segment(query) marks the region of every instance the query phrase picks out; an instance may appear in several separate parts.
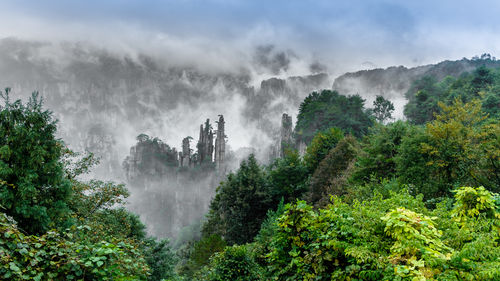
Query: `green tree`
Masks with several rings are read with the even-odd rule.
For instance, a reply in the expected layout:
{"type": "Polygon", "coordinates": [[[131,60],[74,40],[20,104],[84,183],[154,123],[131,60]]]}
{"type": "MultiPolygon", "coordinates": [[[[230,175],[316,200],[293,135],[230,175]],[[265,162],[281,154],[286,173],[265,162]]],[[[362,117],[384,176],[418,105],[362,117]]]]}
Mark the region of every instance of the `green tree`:
{"type": "Polygon", "coordinates": [[[307,145],[318,132],[327,130],[332,127],[337,127],[347,133],[350,133],[357,137],[361,137],[367,133],[369,128],[373,123],[371,118],[364,108],[364,101],[359,95],[349,96],[344,96],[335,91],[324,90],[319,93],[314,92],[304,99],[300,106],[295,129],[295,135],[299,141],[304,141],[307,145]]]}
{"type": "Polygon", "coordinates": [[[394,271],[393,266],[389,259],[390,249],[393,243],[384,233],[385,224],[380,218],[384,216],[388,210],[402,206],[420,211],[425,210],[420,198],[414,198],[406,193],[398,193],[387,199],[383,199],[376,194],[372,200],[347,204],[338,198],[333,199],[332,203],[316,210],[304,201],[299,201],[294,204],[287,204],[283,215],[278,218],[272,241],[269,245],[270,250],[267,255],[268,268],[275,280],[394,280],[394,271]]]}
{"type": "Polygon", "coordinates": [[[10,221],[4,213],[0,213],[0,255],[1,259],[0,266],[0,279],[5,280],[125,280],[145,280],[150,270],[138,246],[123,240],[106,241],[100,240],[94,243],[82,230],[91,230],[88,226],[75,227],[75,231],[67,232],[51,231],[39,236],[23,234],[17,227],[14,221],[10,221]]]}
{"type": "Polygon", "coordinates": [[[424,128],[417,126],[413,126],[408,129],[408,133],[401,140],[401,144],[397,149],[397,153],[394,159],[396,166],[396,175],[401,183],[409,185],[413,194],[423,194],[426,199],[445,196],[448,192],[446,186],[443,186],[443,183],[437,182],[435,178],[430,177],[433,168],[426,164],[429,162],[428,155],[422,154],[421,149],[421,144],[429,142],[429,137],[425,132],[424,128]]]}
{"type": "Polygon", "coordinates": [[[373,107],[373,112],[375,116],[375,119],[380,123],[382,123],[387,120],[391,120],[392,118],[392,114],[395,108],[392,102],[388,100],[386,100],[383,96],[377,95],[375,100],[373,103],[374,109],[373,107]]]}
{"type": "Polygon", "coordinates": [[[180,270],[184,275],[188,277],[192,277],[204,267],[210,263],[210,259],[214,254],[222,251],[226,248],[227,244],[219,235],[214,234],[204,237],[198,241],[194,242],[191,247],[188,257],[187,263],[180,268],[180,270]]]}
{"type": "Polygon", "coordinates": [[[72,280],[146,280],[148,275],[164,278],[173,276],[173,254],[163,241],[158,243],[153,239],[146,239],[145,227],[136,215],[123,208],[124,200],[129,194],[124,185],[94,180],[86,182],[78,180],[80,176],[88,172],[98,161],[92,154],[78,154],[67,149],[60,140],[56,139],[56,123],[52,118],[52,112],[42,109],[42,102],[35,92],[25,105],[19,100],[10,103],[8,91],[3,97],[6,105],[0,107],[0,208],[16,220],[11,220],[4,213],[0,213],[0,231],[2,235],[0,241],[0,278],[11,280],[72,280]]]}
{"type": "Polygon", "coordinates": [[[258,264],[256,263],[245,245],[235,245],[231,247],[227,247],[223,252],[218,253],[211,259],[209,267],[204,270],[201,280],[210,281],[224,281],[228,280],[241,281],[257,281],[262,280],[260,270],[258,264]]]}
{"type": "Polygon", "coordinates": [[[217,190],[216,194],[210,205],[208,220],[203,227],[203,235],[206,236],[213,234],[217,234],[223,237],[226,242],[230,245],[251,242],[259,230],[262,222],[265,219],[268,209],[274,207],[265,172],[258,164],[253,153],[247,160],[243,161],[236,173],[231,173],[227,176],[226,181],[221,183],[217,190]]]}
{"type": "Polygon", "coordinates": [[[123,184],[93,180],[85,182],[77,180],[80,176],[89,172],[91,168],[99,162],[92,153],[80,154],[67,150],[64,158],[66,177],[72,181],[73,194],[70,205],[81,229],[78,231],[79,235],[86,237],[86,243],[98,243],[104,239],[110,241],[117,241],[128,244],[136,249],[136,253],[141,255],[149,267],[147,280],[153,281],[177,277],[174,269],[177,259],[170,247],[168,240],[157,240],[151,237],[146,238],[146,228],[137,215],[132,213],[124,208],[125,200],[130,194],[123,184]]]}
{"type": "Polygon", "coordinates": [[[285,202],[290,202],[302,196],[307,190],[307,186],[306,181],[309,174],[308,169],[305,165],[300,156],[296,151],[291,151],[285,154],[285,157],[276,159],[269,167],[269,179],[270,191],[275,202],[284,197],[285,202]]]}
{"type": "Polygon", "coordinates": [[[483,65],[474,70],[472,73],[463,73],[459,78],[447,77],[441,81],[437,81],[434,77],[426,76],[412,83],[412,85],[406,95],[408,102],[405,106],[404,113],[410,123],[417,124],[422,124],[434,120],[434,114],[439,113],[440,109],[438,102],[442,102],[450,106],[457,98],[465,103],[469,102],[474,99],[480,99],[483,104],[483,110],[491,115],[490,117],[498,118],[500,111],[499,100],[500,102],[500,73],[499,69],[492,69],[488,68],[483,65]]]}
{"type": "Polygon", "coordinates": [[[0,108],[0,204],[6,209],[6,213],[11,216],[18,222],[18,226],[29,233],[40,234],[51,228],[60,227],[66,227],[71,224],[70,209],[68,203],[71,197],[71,188],[70,181],[64,176],[64,168],[61,160],[64,146],[61,140],[56,138],[56,122],[53,118],[51,112],[43,109],[42,102],[36,91],[25,105],[19,100],[11,102],[9,98],[9,88],[1,95],[4,103],[0,108]]]}
{"type": "Polygon", "coordinates": [[[403,138],[407,135],[410,125],[402,121],[398,121],[387,125],[377,125],[373,127],[369,135],[365,137],[361,145],[362,149],[357,158],[356,167],[353,177],[358,182],[364,182],[368,181],[372,178],[379,179],[388,178],[396,176],[396,166],[395,157],[396,157],[403,138]]]}
{"type": "Polygon", "coordinates": [[[329,195],[335,195],[339,196],[345,193],[344,187],[347,183],[348,175],[352,170],[358,150],[357,146],[357,142],[355,138],[351,136],[346,136],[344,139],[340,140],[336,147],[332,148],[326,157],[322,160],[312,176],[310,182],[310,191],[308,195],[309,201],[316,204],[324,204],[328,203],[329,195]]]}
{"type": "Polygon", "coordinates": [[[452,252],[450,248],[444,245],[441,239],[441,233],[434,224],[432,218],[412,211],[404,208],[398,208],[389,212],[380,219],[385,222],[385,229],[386,234],[394,239],[394,244],[391,246],[389,259],[395,266],[395,275],[401,277],[413,280],[426,280],[433,277],[434,273],[428,269],[432,266],[443,264],[447,259],[446,253],[452,252]]]}
{"type": "Polygon", "coordinates": [[[177,262],[177,258],[175,254],[170,247],[168,240],[162,240],[158,241],[152,238],[150,238],[145,240],[141,250],[144,254],[145,261],[148,265],[150,269],[150,273],[148,277],[148,281],[171,280],[177,278],[177,275],[175,271],[175,266],[177,262]]]}
{"type": "Polygon", "coordinates": [[[461,187],[456,193],[454,206],[449,205],[452,200],[446,200],[438,204],[433,211],[426,209],[421,196],[414,197],[404,190],[397,193],[392,193],[385,199],[374,189],[374,196],[362,202],[356,200],[349,205],[339,198],[333,198],[332,202],[323,208],[315,209],[303,201],[286,205],[284,213],[277,218],[273,227],[265,229],[273,236],[270,243],[268,239],[263,240],[269,252],[265,255],[270,276],[267,280],[496,280],[500,277],[498,239],[500,232],[500,216],[493,203],[494,195],[483,188],[461,187]]]}
{"type": "MultiPolygon", "coordinates": [[[[425,76],[413,82],[412,85],[405,95],[408,101],[404,108],[404,113],[410,123],[415,124],[423,124],[426,122],[433,120],[433,114],[439,110],[437,102],[445,96],[446,87],[439,84],[435,78],[431,76],[425,76]]],[[[446,80],[446,84],[450,84],[453,78],[449,78],[450,79],[446,80]]]]}
{"type": "Polygon", "coordinates": [[[429,175],[449,188],[443,192],[450,192],[454,184],[486,185],[490,190],[498,190],[497,180],[500,176],[500,169],[487,159],[496,158],[499,149],[498,136],[498,124],[490,125],[484,122],[487,117],[482,110],[480,101],[476,99],[464,104],[457,98],[450,107],[440,103],[442,113],[437,115],[435,121],[426,124],[426,133],[429,137],[428,142],[421,143],[421,151],[429,160],[426,164],[431,167],[433,172],[429,175]],[[487,144],[492,144],[489,150],[487,144]]]}
{"type": "Polygon", "coordinates": [[[304,162],[310,173],[312,174],[315,170],[319,164],[326,156],[332,148],[334,148],[337,144],[344,136],[343,132],[337,128],[330,128],[324,131],[320,132],[315,135],[310,144],[307,148],[304,157],[304,162]]]}

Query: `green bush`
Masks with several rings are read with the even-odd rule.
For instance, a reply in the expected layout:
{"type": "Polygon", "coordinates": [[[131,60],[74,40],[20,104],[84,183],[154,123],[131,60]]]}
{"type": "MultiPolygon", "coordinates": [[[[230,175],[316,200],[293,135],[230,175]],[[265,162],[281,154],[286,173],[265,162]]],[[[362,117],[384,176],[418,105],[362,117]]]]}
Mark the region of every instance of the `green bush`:
{"type": "Polygon", "coordinates": [[[397,193],[392,193],[385,199],[380,195],[375,194],[371,199],[361,202],[355,200],[352,204],[347,204],[337,197],[325,208],[315,210],[304,201],[286,205],[284,214],[276,219],[274,228],[269,228],[272,234],[266,255],[267,267],[271,279],[280,280],[497,280],[500,275],[500,250],[498,246],[500,231],[500,217],[491,200],[495,195],[482,188],[461,187],[456,193],[456,203],[451,208],[449,199],[439,203],[433,211],[428,210],[422,200],[422,196],[414,197],[404,190],[397,193]],[[465,220],[455,214],[461,214],[464,206],[473,206],[465,209],[480,208],[480,212],[465,212],[465,220]],[[478,195],[471,199],[470,193],[478,195]]]}
{"type": "Polygon", "coordinates": [[[93,242],[89,241],[82,236],[80,231],[87,227],[79,227],[70,232],[62,233],[55,231],[50,231],[41,236],[25,235],[17,228],[16,224],[3,213],[0,213],[0,259],[1,263],[0,270],[0,277],[6,280],[140,280],[146,280],[149,270],[148,266],[138,247],[123,240],[93,242]]]}
{"type": "Polygon", "coordinates": [[[255,261],[245,245],[239,246],[236,245],[226,248],[223,252],[217,253],[211,258],[210,265],[201,272],[202,274],[201,280],[210,281],[257,281],[261,280],[261,271],[258,265],[255,261]]]}

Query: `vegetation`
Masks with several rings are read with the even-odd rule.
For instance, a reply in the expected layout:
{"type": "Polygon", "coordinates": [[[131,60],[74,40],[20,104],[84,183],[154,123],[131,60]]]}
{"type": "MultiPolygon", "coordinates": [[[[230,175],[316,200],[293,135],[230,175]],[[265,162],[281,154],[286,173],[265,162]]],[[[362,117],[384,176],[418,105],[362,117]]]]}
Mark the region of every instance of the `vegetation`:
{"type": "Polygon", "coordinates": [[[439,112],[440,108],[438,103],[442,102],[448,105],[453,103],[458,98],[463,102],[467,102],[473,99],[477,99],[481,100],[483,111],[493,118],[499,119],[500,109],[500,70],[487,68],[485,66],[481,66],[471,73],[464,73],[459,78],[447,77],[441,81],[437,81],[434,77],[426,76],[413,82],[410,90],[406,93],[406,97],[409,101],[405,107],[404,114],[412,124],[425,124],[426,122],[434,120],[434,113],[439,112]]]}
{"type": "Polygon", "coordinates": [[[352,134],[358,138],[366,134],[373,121],[369,114],[364,108],[364,101],[359,95],[349,96],[344,96],[335,91],[324,90],[319,93],[314,92],[304,99],[300,106],[295,129],[295,133],[299,141],[303,141],[308,145],[318,132],[328,130],[329,128],[336,127],[347,133],[352,134]]]}
{"type": "Polygon", "coordinates": [[[35,92],[25,105],[19,100],[10,102],[8,88],[3,95],[4,104],[0,109],[0,279],[5,280],[158,280],[175,277],[174,266],[176,262],[176,257],[169,247],[167,241],[157,241],[152,238],[146,238],[145,227],[137,216],[127,211],[121,204],[129,194],[124,185],[94,180],[84,181],[79,179],[81,175],[86,173],[99,161],[91,154],[78,154],[67,149],[62,141],[55,138],[57,128],[51,112],[43,109],[42,101],[35,92]]]}
{"type": "Polygon", "coordinates": [[[0,109],[0,204],[5,208],[6,212],[16,220],[20,228],[31,234],[42,234],[51,228],[66,227],[72,223],[68,203],[71,196],[71,186],[69,180],[65,178],[63,165],[59,160],[63,154],[64,147],[61,141],[55,138],[56,128],[56,123],[52,118],[52,113],[42,108],[42,102],[36,91],[25,105],[19,100],[12,102],[9,98],[9,88],[2,96],[5,103],[0,109]]]}
{"type": "Polygon", "coordinates": [[[376,120],[381,123],[385,122],[387,120],[391,120],[392,118],[392,114],[395,109],[393,103],[388,100],[387,100],[382,96],[378,95],[375,100],[373,104],[374,108],[373,109],[373,114],[376,120]]]}
{"type": "MultiPolygon", "coordinates": [[[[363,106],[345,107],[342,117],[337,117],[339,105],[354,97],[339,97],[338,93],[329,91],[311,94],[301,106],[296,129],[298,139],[309,143],[303,158],[291,151],[282,159],[277,160],[267,167],[257,168],[260,190],[267,190],[268,208],[266,217],[263,204],[253,211],[232,207],[231,217],[243,217],[250,222],[259,222],[260,230],[256,232],[256,224],[239,224],[239,231],[253,234],[240,241],[230,240],[225,231],[235,226],[221,226],[221,238],[233,245],[212,255],[211,262],[205,262],[198,272],[199,276],[210,276],[208,280],[496,280],[500,278],[500,231],[499,162],[500,136],[498,115],[492,105],[500,80],[495,80],[497,71],[481,68],[470,74],[438,81],[427,77],[415,82],[411,91],[421,91],[410,102],[405,111],[409,120],[385,124],[390,120],[392,109],[390,102],[379,97],[372,112],[362,110],[363,106]],[[353,118],[353,107],[367,116],[366,127],[345,126],[340,120],[353,118]],[[344,135],[343,131],[352,133],[360,139],[344,135]],[[379,122],[372,123],[372,117],[379,122]]],[[[222,183],[210,211],[210,215],[224,205],[217,201],[222,194],[238,194],[242,187],[221,190],[227,183],[222,183]]],[[[257,177],[247,172],[248,166],[245,161],[237,172],[241,184],[257,177]]],[[[210,216],[204,228],[212,227],[217,221],[210,216]]],[[[218,216],[218,222],[226,221],[227,216],[218,216]]]]}
{"type": "MultiPolygon", "coordinates": [[[[295,133],[298,139],[309,144],[304,155],[287,148],[283,157],[263,167],[252,154],[220,183],[199,237],[180,245],[175,255],[167,242],[146,237],[144,226],[137,216],[127,211],[122,204],[128,193],[124,185],[103,181],[79,179],[98,161],[92,155],[72,153],[55,136],[56,124],[35,95],[26,105],[19,101],[11,103],[6,95],[0,113],[0,190],[2,210],[0,217],[0,278],[16,280],[384,280],[500,280],[500,130],[497,99],[500,87],[500,71],[480,68],[472,73],[437,81],[427,76],[415,82],[408,93],[409,102],[405,110],[408,120],[389,123],[392,111],[390,102],[378,97],[373,111],[364,110],[363,100],[359,96],[347,97],[327,90],[309,95],[301,105],[295,133]]],[[[168,149],[146,136],[140,136],[139,142],[168,149]]]]}
{"type": "Polygon", "coordinates": [[[218,234],[226,240],[229,245],[251,242],[253,238],[258,232],[267,212],[272,206],[272,200],[266,180],[266,176],[263,169],[258,164],[254,156],[251,154],[248,160],[242,162],[239,169],[235,174],[231,173],[227,176],[226,182],[221,183],[211,204],[207,222],[204,226],[203,231],[204,235],[218,234]]]}

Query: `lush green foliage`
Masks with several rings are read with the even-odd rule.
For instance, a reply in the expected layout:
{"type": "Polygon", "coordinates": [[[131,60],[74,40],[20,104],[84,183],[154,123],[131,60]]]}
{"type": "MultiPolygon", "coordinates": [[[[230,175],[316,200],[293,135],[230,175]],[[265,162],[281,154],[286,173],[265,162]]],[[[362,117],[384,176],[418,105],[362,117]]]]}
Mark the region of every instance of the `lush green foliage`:
{"type": "Polygon", "coordinates": [[[220,252],[224,250],[227,244],[219,235],[213,234],[212,235],[205,237],[194,243],[190,249],[190,251],[187,256],[187,262],[181,266],[179,271],[185,276],[191,277],[210,262],[210,257],[216,253],[220,252]]]}
{"type": "Polygon", "coordinates": [[[210,266],[203,271],[201,280],[212,281],[255,281],[262,280],[260,269],[257,263],[256,263],[245,245],[235,245],[226,248],[223,252],[215,254],[210,261],[210,266]]]}
{"type": "Polygon", "coordinates": [[[344,136],[343,132],[337,128],[330,128],[324,131],[320,132],[316,134],[307,148],[304,157],[304,162],[310,173],[313,173],[316,169],[321,161],[326,157],[330,150],[336,146],[337,144],[344,136]]]}
{"type": "Polygon", "coordinates": [[[382,219],[385,223],[385,232],[395,240],[394,244],[391,246],[389,259],[395,266],[394,271],[396,276],[403,277],[409,277],[415,280],[424,280],[428,277],[432,277],[434,273],[429,267],[436,267],[447,261],[447,254],[452,250],[444,245],[440,239],[441,233],[435,226],[431,218],[403,208],[398,208],[387,213],[382,219]]]}
{"type": "Polygon", "coordinates": [[[177,258],[170,247],[168,240],[156,241],[153,237],[145,240],[141,248],[146,262],[150,269],[148,279],[150,281],[165,280],[174,280],[178,278],[177,274],[175,272],[175,266],[177,262],[177,258]]]}
{"type": "Polygon", "coordinates": [[[91,154],[78,154],[66,149],[60,140],[55,139],[56,122],[52,120],[52,112],[43,110],[41,101],[35,93],[25,106],[21,101],[10,102],[8,95],[4,96],[5,105],[0,107],[0,211],[0,280],[158,280],[175,277],[174,266],[176,259],[167,242],[145,237],[145,227],[136,215],[123,208],[124,200],[129,194],[123,184],[93,180],[85,182],[77,178],[86,173],[99,161],[91,154]]]}
{"type": "Polygon", "coordinates": [[[272,197],[275,201],[283,197],[286,202],[290,202],[302,196],[308,190],[306,181],[309,174],[309,170],[306,165],[297,152],[293,151],[290,151],[282,158],[277,159],[270,165],[268,170],[270,190],[272,197]]]}
{"type": "Polygon", "coordinates": [[[401,121],[396,122],[385,126],[377,125],[371,129],[370,134],[364,138],[362,145],[363,149],[358,155],[356,164],[357,168],[354,175],[355,179],[361,182],[370,180],[373,177],[377,179],[389,178],[396,174],[396,165],[395,158],[398,154],[398,150],[400,147],[403,137],[407,135],[410,126],[406,123],[401,121]]]}
{"type": "Polygon", "coordinates": [[[486,216],[488,219],[493,219],[500,214],[496,211],[499,206],[496,206],[494,200],[494,196],[483,187],[476,188],[468,187],[464,187],[458,190],[455,190],[455,197],[457,198],[457,202],[452,216],[459,222],[464,223],[470,219],[476,218],[482,215],[486,216]]]}
{"type": "Polygon", "coordinates": [[[398,178],[401,183],[411,185],[414,194],[422,193],[428,199],[450,196],[453,188],[460,185],[467,185],[484,186],[488,189],[497,192],[500,185],[500,172],[499,168],[500,150],[500,127],[494,118],[488,118],[482,110],[480,101],[476,99],[464,104],[459,99],[448,106],[440,102],[441,112],[435,115],[435,120],[427,123],[425,127],[410,125],[401,121],[384,126],[377,125],[362,143],[362,152],[358,155],[353,180],[359,184],[373,179],[398,178]]]}
{"type": "Polygon", "coordinates": [[[1,263],[0,276],[6,280],[129,280],[146,280],[149,269],[140,250],[135,246],[124,241],[109,242],[103,241],[97,242],[89,241],[81,230],[91,230],[87,227],[79,227],[68,233],[60,233],[56,231],[50,231],[41,236],[25,235],[18,229],[14,222],[8,220],[3,212],[0,216],[0,259],[1,263]]]}
{"type": "Polygon", "coordinates": [[[391,120],[392,118],[392,114],[395,109],[393,103],[388,100],[387,100],[382,96],[378,95],[375,100],[373,104],[374,108],[373,109],[373,114],[375,118],[378,122],[382,123],[387,120],[391,120]]]}
{"type": "MultiPolygon", "coordinates": [[[[221,183],[211,204],[207,220],[203,222],[201,237],[193,234],[178,248],[176,257],[167,242],[146,237],[145,228],[138,217],[125,209],[123,203],[129,194],[124,185],[98,180],[81,181],[80,177],[99,161],[90,154],[77,154],[68,150],[54,137],[56,128],[50,112],[44,110],[36,95],[25,105],[18,101],[12,103],[7,99],[0,111],[0,205],[6,214],[0,214],[0,278],[16,280],[28,279],[41,280],[378,280],[500,280],[500,196],[494,192],[500,192],[500,129],[499,114],[500,70],[481,68],[457,78],[448,77],[441,82],[427,76],[415,82],[408,93],[409,102],[405,110],[409,122],[399,121],[388,124],[392,110],[391,103],[379,96],[372,111],[365,111],[360,96],[346,97],[328,90],[311,94],[302,103],[295,131],[297,139],[309,144],[303,157],[292,149],[266,167],[259,165],[253,154],[221,183]],[[343,132],[365,137],[361,141],[343,132]]],[[[154,162],[168,162],[174,156],[170,147],[158,140],[141,134],[138,145],[151,162],[142,168],[144,173],[156,173],[154,162]]]]}
{"type": "MultiPolygon", "coordinates": [[[[316,211],[303,201],[287,205],[285,213],[276,221],[278,227],[271,244],[271,250],[267,256],[269,269],[278,280],[425,280],[429,279],[454,280],[453,276],[473,280],[494,280],[500,276],[498,266],[500,253],[498,249],[499,223],[498,213],[492,217],[466,217],[475,225],[493,225],[479,229],[475,229],[448,218],[459,211],[464,198],[457,194],[457,205],[451,210],[443,210],[432,212],[425,208],[421,200],[403,192],[384,200],[377,194],[373,199],[348,205],[337,199],[325,208],[316,211]],[[464,242],[459,244],[450,243],[450,235],[464,242]],[[478,247],[482,259],[477,258],[478,252],[471,252],[471,247],[478,247]],[[432,218],[425,214],[438,214],[442,217],[432,218]],[[471,231],[475,232],[475,238],[469,240],[471,231]],[[448,222],[441,226],[435,220],[448,222]],[[485,236],[493,240],[484,240],[485,236]]],[[[491,198],[492,194],[484,189],[460,188],[458,194],[474,190],[487,192],[482,195],[491,198]]]]}
{"type": "MultiPolygon", "coordinates": [[[[361,142],[349,136],[344,137],[335,117],[337,100],[339,94],[328,91],[311,94],[302,104],[296,131],[299,140],[311,140],[303,159],[293,153],[275,161],[259,174],[260,182],[268,194],[269,201],[267,218],[259,220],[260,228],[252,243],[250,238],[212,256],[212,261],[197,273],[217,280],[237,280],[244,277],[236,271],[245,272],[250,280],[500,280],[500,195],[491,192],[498,192],[500,185],[500,138],[498,113],[497,82],[500,72],[480,68],[473,73],[457,78],[445,78],[441,83],[427,76],[415,82],[410,92],[415,92],[405,110],[410,122],[399,121],[384,125],[391,107],[380,98],[377,104],[378,121],[361,142]],[[285,204],[276,205],[279,197],[285,204]]],[[[247,217],[255,214],[253,209],[233,208],[232,216],[247,217]]],[[[240,175],[247,180],[256,177],[241,168],[240,175]]],[[[205,228],[226,220],[223,214],[208,224],[205,228]]],[[[221,234],[232,226],[219,224],[221,234]]],[[[349,119],[351,111],[337,118],[349,119]]],[[[244,190],[240,186],[232,190],[244,190]]],[[[262,219],[261,209],[257,209],[262,219]]]]}
{"type": "Polygon", "coordinates": [[[455,185],[483,185],[492,191],[499,191],[500,168],[498,163],[500,144],[499,140],[500,130],[498,123],[489,123],[481,110],[481,105],[477,99],[465,104],[457,100],[450,107],[441,103],[442,113],[436,115],[436,120],[427,123],[424,130],[415,128],[402,140],[398,156],[396,160],[401,180],[406,183],[422,187],[418,192],[423,192],[427,198],[439,196],[448,196],[455,185]]]}
{"type": "Polygon", "coordinates": [[[483,110],[493,118],[500,118],[500,70],[496,69],[492,70],[483,66],[468,74],[464,74],[458,78],[448,77],[442,81],[438,81],[432,77],[427,76],[415,81],[410,89],[406,94],[409,101],[405,108],[405,115],[411,123],[418,124],[423,124],[434,119],[434,113],[439,112],[438,102],[443,102],[450,105],[456,98],[460,98],[463,102],[467,102],[473,99],[481,99],[483,106],[483,110]]]}
{"type": "Polygon", "coordinates": [[[364,110],[364,101],[359,95],[349,96],[345,96],[341,95],[335,91],[324,90],[319,93],[314,92],[304,99],[300,106],[295,129],[295,133],[299,141],[303,141],[308,144],[318,132],[326,130],[333,127],[339,128],[345,132],[352,134],[357,137],[361,137],[367,133],[369,128],[372,124],[372,120],[368,113],[364,110]]]}
{"type": "Polygon", "coordinates": [[[352,170],[357,153],[357,141],[352,136],[348,136],[341,140],[335,147],[331,149],[326,157],[322,160],[312,176],[310,180],[310,190],[308,196],[309,202],[324,204],[329,195],[341,195],[346,193],[345,186],[352,170]]]}
{"type": "Polygon", "coordinates": [[[20,228],[31,234],[39,234],[56,227],[69,227],[72,222],[68,205],[71,195],[71,186],[69,180],[65,179],[63,165],[60,161],[63,154],[63,143],[55,137],[56,129],[56,123],[53,119],[51,112],[42,109],[42,100],[38,97],[38,93],[34,93],[27,103],[23,104],[20,100],[11,103],[9,96],[9,89],[5,89],[4,106],[0,106],[0,204],[5,208],[5,212],[17,221],[20,228]]]}
{"type": "Polygon", "coordinates": [[[236,173],[230,173],[227,178],[218,188],[217,193],[211,204],[208,219],[203,228],[204,237],[213,234],[217,234],[224,238],[230,245],[251,242],[254,236],[258,233],[261,223],[265,219],[268,209],[272,208],[272,199],[267,182],[265,172],[258,164],[253,154],[248,159],[242,162],[239,169],[236,173]]]}

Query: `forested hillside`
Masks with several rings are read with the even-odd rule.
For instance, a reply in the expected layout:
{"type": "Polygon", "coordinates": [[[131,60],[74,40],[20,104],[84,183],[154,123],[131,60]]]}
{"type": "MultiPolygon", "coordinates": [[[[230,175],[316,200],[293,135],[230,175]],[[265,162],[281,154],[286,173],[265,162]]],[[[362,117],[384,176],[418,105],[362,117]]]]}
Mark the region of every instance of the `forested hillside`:
{"type": "Polygon", "coordinates": [[[178,272],[188,278],[207,280],[498,280],[500,276],[500,195],[500,125],[498,117],[498,71],[481,67],[457,77],[425,78],[415,81],[407,95],[410,100],[406,108],[417,108],[433,116],[419,123],[408,113],[408,121],[387,122],[390,114],[393,110],[381,96],[375,100],[374,111],[365,110],[360,96],[339,96],[337,92],[325,91],[312,93],[301,105],[295,129],[296,137],[304,141],[306,136],[313,134],[303,158],[292,147],[284,157],[267,166],[259,165],[252,156],[221,184],[213,201],[199,241],[186,245],[178,272]],[[428,97],[428,103],[415,105],[424,94],[428,97]],[[436,87],[439,91],[425,92],[436,87]]]}
{"type": "Polygon", "coordinates": [[[35,92],[28,101],[11,99],[8,89],[2,93],[0,113],[0,278],[7,280],[500,280],[500,94],[500,70],[480,66],[456,77],[427,75],[413,81],[406,94],[409,101],[405,108],[406,121],[393,119],[394,107],[390,100],[378,95],[373,104],[365,104],[363,97],[330,90],[312,92],[301,102],[293,135],[294,142],[287,144],[284,155],[265,166],[252,154],[220,182],[205,219],[199,227],[202,233],[195,236],[197,226],[184,230],[175,245],[148,236],[138,216],[125,209],[123,204],[129,193],[125,185],[83,177],[95,166],[97,159],[91,154],[73,152],[57,137],[58,123],[35,92]],[[304,154],[298,153],[301,143],[307,144],[304,154]]]}
{"type": "Polygon", "coordinates": [[[485,54],[468,59],[464,58],[456,61],[450,60],[439,62],[439,63],[408,68],[403,66],[393,66],[384,69],[380,68],[365,70],[343,74],[334,80],[332,88],[337,91],[346,95],[360,95],[371,103],[378,94],[393,101],[396,108],[395,116],[399,118],[403,118],[403,108],[409,98],[403,94],[410,90],[414,81],[428,77],[432,77],[436,81],[440,81],[449,76],[456,78],[465,73],[471,72],[481,66],[491,69],[500,67],[500,61],[488,54],[485,54]]]}

